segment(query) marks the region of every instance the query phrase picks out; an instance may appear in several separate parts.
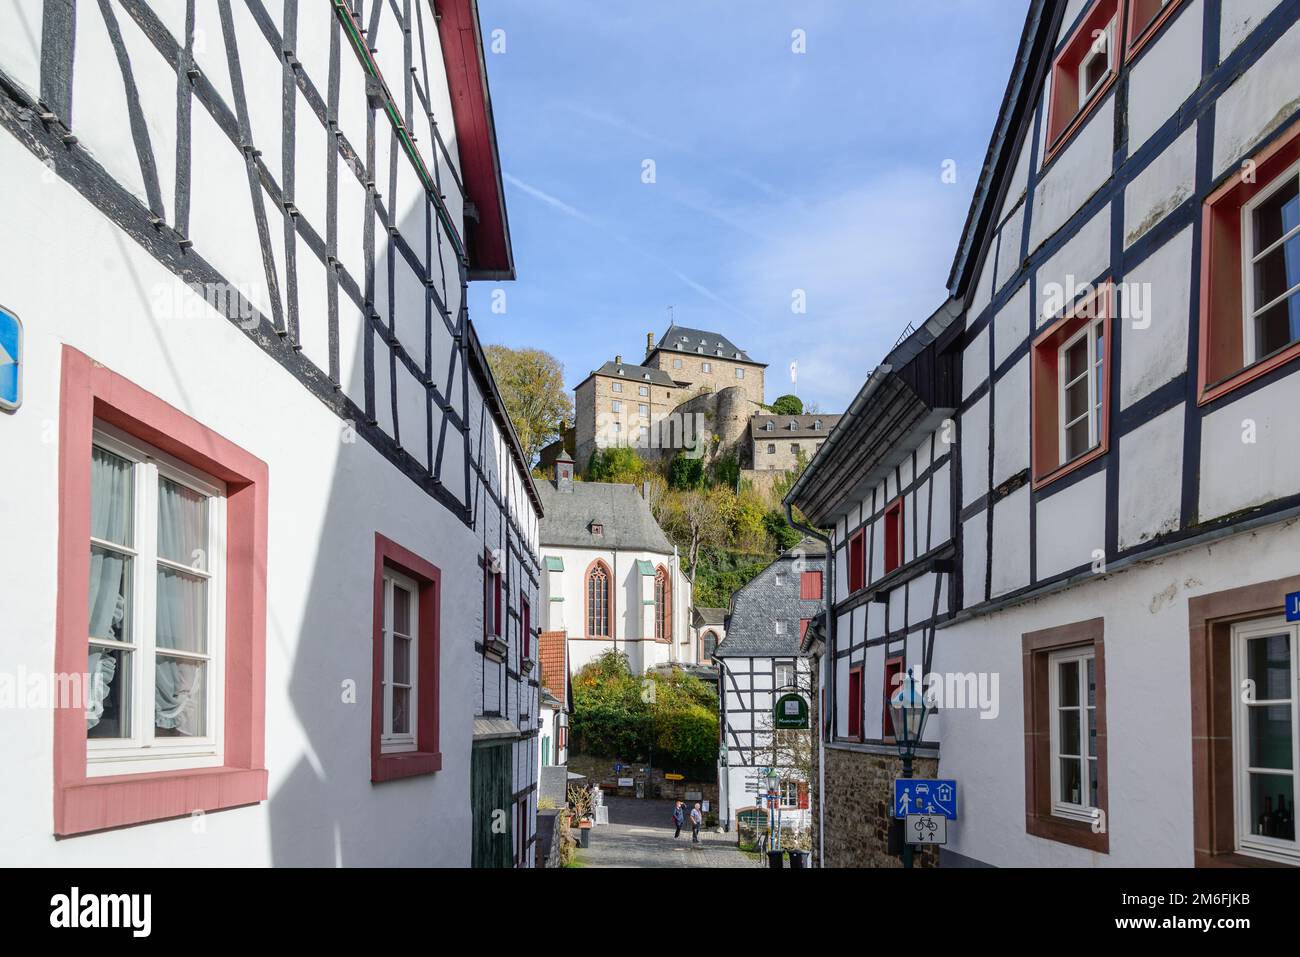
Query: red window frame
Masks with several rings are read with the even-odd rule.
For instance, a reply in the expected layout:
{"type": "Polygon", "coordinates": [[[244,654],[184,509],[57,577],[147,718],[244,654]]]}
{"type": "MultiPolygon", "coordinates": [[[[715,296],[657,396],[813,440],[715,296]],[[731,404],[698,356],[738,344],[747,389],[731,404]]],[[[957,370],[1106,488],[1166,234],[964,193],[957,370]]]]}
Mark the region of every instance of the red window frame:
{"type": "Polygon", "coordinates": [[[96,420],[102,421],[226,484],[225,688],[222,767],[88,777],[85,709],[81,701],[54,710],[53,767],[53,825],[55,834],[65,836],[262,802],[269,796],[265,762],[265,669],[266,587],[269,471],[266,463],[140,387],[67,345],[61,355],[61,397],[59,435],[57,608],[55,622],[54,670],[62,675],[86,673],[89,625],[91,448],[96,420]]]}
{"type": "Polygon", "coordinates": [[[892,742],[895,738],[895,730],[893,726],[893,718],[890,707],[890,698],[895,689],[894,677],[905,674],[904,659],[901,655],[886,659],[884,666],[884,676],[882,702],[882,735],[885,740],[892,742]]]}
{"type": "Polygon", "coordinates": [[[1243,292],[1242,209],[1259,193],[1270,186],[1284,172],[1300,160],[1300,122],[1296,122],[1266,149],[1258,152],[1205,200],[1202,213],[1202,246],[1198,372],[1198,405],[1206,404],[1300,357],[1300,342],[1245,366],[1243,334],[1244,309],[1243,292]],[[1249,182],[1243,177],[1252,174],[1249,182]]]}
{"type": "Polygon", "coordinates": [[[850,667],[848,685],[848,717],[847,738],[863,741],[864,734],[863,723],[862,666],[850,667]]]}
{"type": "Polygon", "coordinates": [[[372,783],[433,773],[441,769],[442,759],[439,747],[441,575],[438,567],[380,533],[375,532],[373,648],[371,691],[371,779],[372,783]],[[384,619],[384,569],[390,569],[415,581],[418,587],[417,660],[416,751],[382,753],[381,742],[383,725],[384,619]]]}
{"type": "Polygon", "coordinates": [[[823,574],[820,570],[802,571],[800,581],[801,585],[800,600],[820,600],[823,596],[823,574]]]}
{"type": "Polygon", "coordinates": [[[1133,58],[1159,30],[1179,6],[1182,0],[1171,0],[1162,6],[1160,0],[1126,0],[1126,60],[1133,58]]]}
{"type": "Polygon", "coordinates": [[[901,496],[887,507],[884,516],[884,541],[883,570],[886,575],[904,564],[905,549],[904,500],[901,496]]]}
{"type": "Polygon", "coordinates": [[[866,585],[865,562],[865,529],[860,528],[850,536],[848,544],[848,588],[850,594],[860,591],[866,585]]]}
{"type": "Polygon", "coordinates": [[[1114,49],[1107,50],[1111,66],[1107,77],[1081,108],[1078,104],[1078,69],[1094,44],[1094,32],[1106,28],[1113,18],[1116,24],[1114,42],[1117,47],[1122,41],[1119,34],[1123,27],[1123,18],[1119,14],[1119,0],[1095,0],[1089,10],[1053,61],[1047,120],[1047,147],[1043,165],[1050,163],[1105,98],[1107,93],[1117,78],[1120,59],[1114,49]]]}
{"type": "Polygon", "coordinates": [[[1114,285],[1108,277],[1063,316],[1050,323],[1034,341],[1031,350],[1031,457],[1034,489],[1040,488],[1068,474],[1107,453],[1109,446],[1111,356],[1112,352],[1112,319],[1114,312],[1114,285]],[[1060,389],[1058,355],[1060,347],[1084,327],[1101,319],[1103,324],[1102,373],[1100,385],[1102,412],[1098,427],[1098,444],[1087,452],[1065,463],[1061,462],[1060,444],[1059,395],[1060,389]]]}

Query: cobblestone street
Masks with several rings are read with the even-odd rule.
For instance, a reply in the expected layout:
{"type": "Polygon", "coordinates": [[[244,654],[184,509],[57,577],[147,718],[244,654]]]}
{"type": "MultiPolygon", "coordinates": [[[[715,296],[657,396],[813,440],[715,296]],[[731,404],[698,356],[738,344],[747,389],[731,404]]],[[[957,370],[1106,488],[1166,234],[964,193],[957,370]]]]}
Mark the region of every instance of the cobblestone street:
{"type": "Polygon", "coordinates": [[[694,867],[737,868],[762,866],[757,858],[743,853],[737,848],[735,834],[701,830],[699,845],[692,845],[688,823],[683,829],[681,837],[674,839],[672,819],[673,802],[669,800],[638,800],[631,798],[607,797],[605,802],[609,809],[610,825],[593,828],[589,849],[578,849],[578,860],[585,867],[694,867]]]}

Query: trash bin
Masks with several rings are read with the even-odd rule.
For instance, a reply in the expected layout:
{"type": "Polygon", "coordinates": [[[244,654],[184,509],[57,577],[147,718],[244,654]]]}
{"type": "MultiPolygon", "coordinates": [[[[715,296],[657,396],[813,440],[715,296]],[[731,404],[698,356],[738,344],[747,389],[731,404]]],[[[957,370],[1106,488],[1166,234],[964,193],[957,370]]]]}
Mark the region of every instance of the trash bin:
{"type": "Polygon", "coordinates": [[[585,849],[589,847],[590,843],[591,827],[579,827],[579,846],[585,849]]]}
{"type": "Polygon", "coordinates": [[[788,853],[790,861],[789,865],[791,869],[804,869],[808,867],[810,852],[804,850],[790,849],[788,853]]]}
{"type": "Polygon", "coordinates": [[[784,867],[784,851],[780,850],[769,850],[767,854],[769,861],[769,867],[779,869],[784,867]]]}

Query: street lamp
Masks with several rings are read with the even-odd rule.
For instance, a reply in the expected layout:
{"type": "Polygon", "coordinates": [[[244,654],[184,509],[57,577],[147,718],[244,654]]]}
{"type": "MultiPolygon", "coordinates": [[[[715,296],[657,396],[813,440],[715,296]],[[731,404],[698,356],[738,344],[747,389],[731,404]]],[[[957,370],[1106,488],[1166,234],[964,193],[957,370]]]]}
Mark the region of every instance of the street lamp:
{"type": "MultiPolygon", "coordinates": [[[[917,745],[921,739],[923,728],[928,711],[925,700],[909,666],[905,679],[890,697],[890,709],[892,714],[896,745],[903,765],[902,778],[907,779],[913,778],[913,761],[917,745]]],[[[903,854],[903,867],[908,868],[913,867],[913,848],[904,835],[903,854]]]]}
{"type": "Polygon", "coordinates": [[[779,851],[780,834],[777,817],[779,813],[778,790],[780,783],[780,775],[774,766],[768,770],[766,777],[768,788],[769,812],[769,850],[779,851]]]}

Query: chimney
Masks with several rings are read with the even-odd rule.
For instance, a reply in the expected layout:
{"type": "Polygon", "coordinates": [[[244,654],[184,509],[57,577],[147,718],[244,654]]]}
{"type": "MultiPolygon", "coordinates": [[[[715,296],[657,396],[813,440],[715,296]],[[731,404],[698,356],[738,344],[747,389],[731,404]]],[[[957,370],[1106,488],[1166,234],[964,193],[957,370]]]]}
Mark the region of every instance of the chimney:
{"type": "Polygon", "coordinates": [[[654,347],[654,336],[653,332],[647,332],[647,341],[646,354],[647,358],[653,351],[654,347]]]}
{"type": "Polygon", "coordinates": [[[623,365],[622,355],[615,355],[615,365],[623,365]]]}
{"type": "Polygon", "coordinates": [[[566,454],[562,454],[555,462],[554,471],[554,480],[557,491],[564,493],[571,493],[573,485],[574,463],[566,454]]]}

